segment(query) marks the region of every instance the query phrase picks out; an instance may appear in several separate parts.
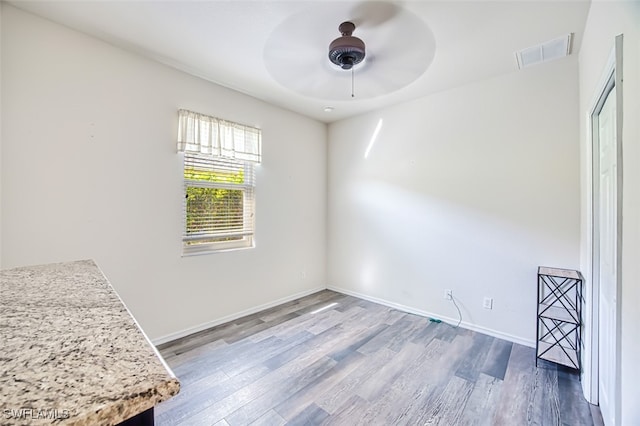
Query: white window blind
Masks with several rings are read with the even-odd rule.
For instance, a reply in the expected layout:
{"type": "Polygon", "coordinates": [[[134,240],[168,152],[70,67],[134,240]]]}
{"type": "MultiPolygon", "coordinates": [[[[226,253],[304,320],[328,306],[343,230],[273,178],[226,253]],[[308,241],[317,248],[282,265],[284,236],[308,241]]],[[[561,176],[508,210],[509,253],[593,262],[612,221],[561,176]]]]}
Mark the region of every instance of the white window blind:
{"type": "Polygon", "coordinates": [[[184,193],[183,216],[185,220],[185,230],[183,238],[183,253],[190,254],[218,250],[253,246],[255,204],[254,189],[255,191],[254,168],[252,163],[186,152],[184,156],[184,193]]]}
{"type": "Polygon", "coordinates": [[[186,110],[180,108],[179,114],[177,150],[181,152],[191,152],[255,163],[261,163],[261,133],[260,129],[186,110]]]}

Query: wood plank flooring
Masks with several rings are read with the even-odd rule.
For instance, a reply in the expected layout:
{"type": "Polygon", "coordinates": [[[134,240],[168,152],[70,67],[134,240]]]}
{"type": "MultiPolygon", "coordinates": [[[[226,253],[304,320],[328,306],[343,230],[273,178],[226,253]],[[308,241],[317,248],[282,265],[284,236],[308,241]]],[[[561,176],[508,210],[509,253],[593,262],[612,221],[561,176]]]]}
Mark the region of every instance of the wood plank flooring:
{"type": "Polygon", "coordinates": [[[533,349],[443,323],[432,323],[429,319],[330,291],[323,291],[160,346],[159,350],[181,381],[182,389],[178,396],[156,407],[155,417],[157,425],[385,425],[585,425],[602,424],[597,412],[583,399],[578,376],[571,371],[543,361],[536,368],[533,349]]]}

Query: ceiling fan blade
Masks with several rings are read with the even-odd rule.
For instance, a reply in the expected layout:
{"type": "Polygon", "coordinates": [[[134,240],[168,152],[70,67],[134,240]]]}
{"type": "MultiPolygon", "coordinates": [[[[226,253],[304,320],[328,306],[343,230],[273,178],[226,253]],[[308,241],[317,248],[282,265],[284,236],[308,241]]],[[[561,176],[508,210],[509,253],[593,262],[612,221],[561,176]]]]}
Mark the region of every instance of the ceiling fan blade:
{"type": "Polygon", "coordinates": [[[369,2],[365,1],[358,4],[350,10],[351,20],[356,26],[358,28],[374,28],[391,20],[399,13],[400,7],[392,3],[377,1],[373,1],[369,2]]]}

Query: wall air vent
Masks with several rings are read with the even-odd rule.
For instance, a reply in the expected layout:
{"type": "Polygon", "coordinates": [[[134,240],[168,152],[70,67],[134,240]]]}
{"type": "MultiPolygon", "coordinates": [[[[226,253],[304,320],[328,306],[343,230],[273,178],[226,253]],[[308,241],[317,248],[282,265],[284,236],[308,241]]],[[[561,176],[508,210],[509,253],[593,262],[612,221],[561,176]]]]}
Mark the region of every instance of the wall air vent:
{"type": "Polygon", "coordinates": [[[539,63],[551,61],[563,57],[568,56],[571,52],[572,33],[566,35],[535,46],[529,47],[515,53],[519,70],[539,63]]]}

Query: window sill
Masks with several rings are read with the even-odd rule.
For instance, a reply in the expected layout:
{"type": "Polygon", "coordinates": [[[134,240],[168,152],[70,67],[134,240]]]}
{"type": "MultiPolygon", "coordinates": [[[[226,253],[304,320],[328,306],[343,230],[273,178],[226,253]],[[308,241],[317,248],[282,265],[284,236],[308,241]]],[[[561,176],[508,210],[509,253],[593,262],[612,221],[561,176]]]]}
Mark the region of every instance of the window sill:
{"type": "Polygon", "coordinates": [[[188,257],[206,255],[220,253],[224,253],[238,251],[246,250],[255,248],[254,244],[247,246],[230,247],[220,248],[208,248],[199,250],[183,251],[180,257],[188,257]]]}

